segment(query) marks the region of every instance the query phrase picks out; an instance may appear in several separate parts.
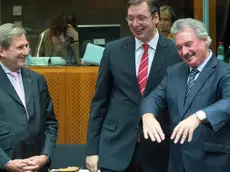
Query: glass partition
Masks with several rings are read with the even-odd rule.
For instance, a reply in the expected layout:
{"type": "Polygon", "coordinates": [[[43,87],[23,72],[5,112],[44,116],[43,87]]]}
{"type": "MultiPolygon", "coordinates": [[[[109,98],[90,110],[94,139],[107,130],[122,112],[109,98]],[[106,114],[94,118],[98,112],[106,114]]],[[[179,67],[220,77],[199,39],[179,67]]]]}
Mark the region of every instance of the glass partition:
{"type": "Polygon", "coordinates": [[[230,42],[230,31],[229,33],[230,27],[230,0],[219,0],[217,1],[216,2],[216,20],[215,18],[216,24],[216,44],[218,47],[218,42],[221,41],[225,42],[224,43],[226,57],[225,55],[225,61],[229,61],[230,53],[227,54],[228,50],[229,50],[230,42]]]}
{"type": "MultiPolygon", "coordinates": [[[[74,13],[80,25],[112,24],[121,24],[121,37],[131,35],[125,19],[127,14],[127,8],[126,6],[127,0],[86,0],[82,1],[78,0],[57,0],[53,1],[43,0],[0,0],[1,8],[0,17],[1,15],[1,23],[11,22],[15,22],[20,23],[26,28],[32,51],[32,55],[34,55],[39,36],[39,34],[47,28],[50,20],[54,16],[63,12],[70,12],[74,13]],[[13,15],[13,6],[18,5],[22,7],[22,14],[18,16],[13,15]]],[[[201,0],[159,0],[159,5],[167,5],[171,6],[174,10],[176,14],[177,18],[188,17],[196,17],[199,13],[200,5],[198,1],[203,1],[201,0]]]]}

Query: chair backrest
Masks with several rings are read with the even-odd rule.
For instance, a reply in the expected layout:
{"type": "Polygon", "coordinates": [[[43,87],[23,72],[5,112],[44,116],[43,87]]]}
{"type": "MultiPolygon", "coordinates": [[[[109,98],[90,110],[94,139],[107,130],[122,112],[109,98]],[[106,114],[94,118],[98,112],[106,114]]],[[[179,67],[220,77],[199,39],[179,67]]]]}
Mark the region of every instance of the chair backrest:
{"type": "Polygon", "coordinates": [[[51,168],[55,168],[53,169],[60,168],[65,168],[69,166],[76,166],[80,167],[85,168],[86,149],[86,145],[84,144],[57,144],[53,154],[51,168]]]}

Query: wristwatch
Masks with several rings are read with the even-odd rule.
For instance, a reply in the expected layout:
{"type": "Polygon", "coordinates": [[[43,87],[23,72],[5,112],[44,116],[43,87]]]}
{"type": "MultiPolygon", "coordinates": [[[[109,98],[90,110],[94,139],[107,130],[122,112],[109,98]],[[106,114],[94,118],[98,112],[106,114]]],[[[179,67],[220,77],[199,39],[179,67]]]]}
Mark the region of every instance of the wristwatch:
{"type": "Polygon", "coordinates": [[[206,114],[201,110],[199,111],[198,111],[195,113],[198,120],[201,120],[199,121],[204,122],[207,118],[206,119],[206,114]]]}

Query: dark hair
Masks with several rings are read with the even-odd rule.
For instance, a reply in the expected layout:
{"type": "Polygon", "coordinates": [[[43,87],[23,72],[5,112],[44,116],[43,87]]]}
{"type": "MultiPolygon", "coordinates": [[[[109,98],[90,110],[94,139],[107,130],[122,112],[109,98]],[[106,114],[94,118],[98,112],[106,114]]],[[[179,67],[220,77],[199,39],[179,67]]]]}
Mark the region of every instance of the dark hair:
{"type": "Polygon", "coordinates": [[[65,12],[57,16],[55,16],[51,22],[51,23],[50,27],[52,35],[55,36],[60,36],[62,34],[66,35],[66,33],[68,28],[68,24],[70,24],[75,28],[73,29],[77,30],[77,27],[78,23],[73,13],[69,13],[65,12]]]}
{"type": "Polygon", "coordinates": [[[146,2],[149,8],[150,14],[154,14],[154,13],[158,12],[159,15],[159,8],[158,4],[156,0],[128,0],[127,6],[128,8],[132,5],[136,5],[142,3],[142,2],[146,2]]]}

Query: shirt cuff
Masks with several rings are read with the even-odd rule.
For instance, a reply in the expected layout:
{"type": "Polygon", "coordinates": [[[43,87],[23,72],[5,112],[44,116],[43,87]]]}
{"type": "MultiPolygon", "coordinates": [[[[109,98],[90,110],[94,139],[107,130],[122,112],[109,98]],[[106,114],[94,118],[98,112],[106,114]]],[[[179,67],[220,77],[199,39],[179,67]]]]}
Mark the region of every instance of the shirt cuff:
{"type": "Polygon", "coordinates": [[[10,160],[5,164],[4,169],[6,169],[7,165],[13,160],[10,160]]]}

